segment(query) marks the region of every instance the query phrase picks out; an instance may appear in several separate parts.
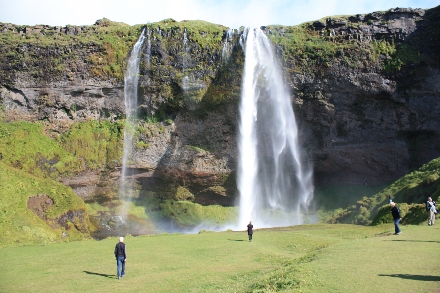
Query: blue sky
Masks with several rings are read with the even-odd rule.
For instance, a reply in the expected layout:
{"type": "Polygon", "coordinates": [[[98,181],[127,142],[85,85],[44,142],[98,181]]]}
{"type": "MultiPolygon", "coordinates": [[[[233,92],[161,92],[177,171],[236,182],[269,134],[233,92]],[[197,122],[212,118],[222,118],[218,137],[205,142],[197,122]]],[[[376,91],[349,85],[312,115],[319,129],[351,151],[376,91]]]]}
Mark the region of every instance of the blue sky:
{"type": "Polygon", "coordinates": [[[363,14],[398,7],[425,8],[432,8],[440,4],[438,0],[330,0],[207,0],[86,0],[65,1],[55,0],[0,0],[0,22],[24,25],[46,24],[55,26],[74,25],[92,25],[97,20],[105,17],[115,21],[122,22],[132,25],[159,21],[166,18],[173,18],[178,21],[199,19],[233,28],[244,26],[254,27],[273,24],[288,25],[295,25],[308,21],[319,19],[326,16],[363,14]]]}

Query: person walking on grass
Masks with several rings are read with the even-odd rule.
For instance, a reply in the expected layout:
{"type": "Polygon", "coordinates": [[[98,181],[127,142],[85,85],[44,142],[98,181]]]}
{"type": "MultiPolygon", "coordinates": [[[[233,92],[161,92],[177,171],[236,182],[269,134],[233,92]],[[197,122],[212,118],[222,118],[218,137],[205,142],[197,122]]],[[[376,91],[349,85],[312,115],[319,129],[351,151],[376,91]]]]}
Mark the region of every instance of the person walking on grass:
{"type": "Polygon", "coordinates": [[[401,215],[400,210],[393,201],[390,203],[391,207],[391,213],[394,220],[395,231],[394,235],[398,235],[401,234],[401,231],[398,224],[402,219],[401,215]]]}
{"type": "Polygon", "coordinates": [[[117,276],[118,280],[123,277],[125,276],[125,272],[126,252],[126,246],[124,242],[124,237],[120,237],[118,242],[115,247],[114,254],[116,258],[117,264],[117,276]]]}
{"type": "Polygon", "coordinates": [[[247,226],[249,241],[250,242],[252,241],[253,229],[252,221],[251,220],[247,226]]]}
{"type": "Polygon", "coordinates": [[[436,207],[436,203],[432,200],[431,196],[430,198],[429,196],[426,204],[426,208],[428,212],[428,224],[429,226],[434,225],[437,212],[436,207]]]}

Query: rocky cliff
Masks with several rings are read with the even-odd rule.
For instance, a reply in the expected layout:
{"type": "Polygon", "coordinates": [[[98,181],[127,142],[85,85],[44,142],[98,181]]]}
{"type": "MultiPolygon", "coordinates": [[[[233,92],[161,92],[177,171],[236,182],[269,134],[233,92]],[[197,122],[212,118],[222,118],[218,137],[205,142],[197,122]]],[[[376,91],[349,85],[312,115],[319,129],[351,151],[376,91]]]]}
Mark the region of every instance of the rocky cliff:
{"type": "MultiPolygon", "coordinates": [[[[439,35],[432,27],[439,23],[439,7],[431,10],[393,9],[386,12],[380,12],[337,19],[330,18],[323,21],[312,22],[312,26],[326,41],[347,45],[337,49],[333,58],[325,62],[314,62],[312,71],[290,74],[287,78],[292,87],[293,96],[303,131],[308,150],[313,154],[316,175],[318,182],[322,180],[337,184],[341,182],[360,184],[365,180],[369,183],[378,184],[394,179],[427,162],[431,159],[439,156],[438,120],[440,82],[438,53],[439,35]],[[355,46],[351,46],[349,42],[354,42],[355,46]]],[[[294,72],[298,58],[289,58],[293,66],[289,68],[294,72]]],[[[303,66],[308,64],[310,60],[305,60],[303,66]]]]}
{"type": "MultiPolygon", "coordinates": [[[[23,26],[0,23],[0,97],[4,121],[40,121],[49,136],[55,138],[67,134],[74,123],[95,120],[116,123],[124,118],[123,72],[129,51],[142,30],[146,30],[147,38],[143,45],[139,87],[139,124],[136,131],[135,150],[131,161],[132,179],[136,181],[139,191],[158,193],[160,198],[186,199],[205,204],[232,205],[235,196],[236,140],[237,134],[238,104],[244,59],[242,47],[244,29],[230,30],[225,27],[200,21],[175,22],[171,18],[158,23],[132,27],[102,19],[92,26],[75,27],[23,26]]],[[[439,24],[440,6],[429,10],[396,8],[383,12],[343,17],[331,17],[293,27],[271,26],[261,27],[273,42],[283,69],[286,86],[290,88],[292,103],[300,129],[301,145],[307,155],[305,159],[314,166],[315,184],[379,184],[393,180],[440,155],[440,92],[439,24]]],[[[73,172],[59,173],[58,179],[70,186],[86,200],[101,195],[114,194],[119,176],[120,153],[116,152],[91,168],[87,160],[73,172]]],[[[70,147],[71,154],[78,152],[70,147]]]]}

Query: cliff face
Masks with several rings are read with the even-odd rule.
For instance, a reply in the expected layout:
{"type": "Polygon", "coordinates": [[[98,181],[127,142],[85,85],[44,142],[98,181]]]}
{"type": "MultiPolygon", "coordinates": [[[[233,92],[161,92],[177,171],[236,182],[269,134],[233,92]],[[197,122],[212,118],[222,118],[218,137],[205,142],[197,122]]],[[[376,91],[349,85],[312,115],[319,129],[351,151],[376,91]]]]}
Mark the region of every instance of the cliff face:
{"type": "Polygon", "coordinates": [[[313,153],[316,176],[318,180],[337,184],[341,182],[360,184],[366,179],[368,183],[378,184],[392,180],[440,155],[440,142],[438,135],[439,120],[437,116],[440,105],[440,91],[439,56],[435,48],[439,43],[438,35],[431,26],[439,21],[439,8],[428,11],[407,9],[393,9],[386,12],[355,16],[344,19],[328,19],[324,22],[313,22],[313,27],[328,41],[356,40],[357,46],[337,51],[336,56],[328,66],[314,66],[314,71],[308,74],[290,74],[289,80],[293,87],[294,99],[301,111],[297,111],[302,117],[298,119],[303,125],[304,140],[311,144],[307,148],[313,153]],[[383,44],[395,44],[395,51],[389,54],[385,54],[383,44]]]}
{"type": "MultiPolygon", "coordinates": [[[[300,130],[301,144],[314,168],[316,184],[349,184],[380,184],[394,179],[440,155],[439,119],[440,102],[439,15],[438,7],[430,10],[399,9],[349,17],[330,18],[293,27],[268,26],[263,28],[274,43],[283,69],[286,84],[291,90],[292,102],[300,130]]],[[[235,193],[236,144],[239,97],[244,58],[240,42],[242,31],[229,31],[224,27],[202,22],[177,22],[170,19],[146,26],[147,40],[143,43],[139,88],[139,122],[132,161],[132,178],[138,182],[140,190],[157,192],[168,198],[179,199],[179,187],[183,186],[196,196],[194,201],[205,204],[220,203],[226,205],[232,204],[235,193]]],[[[29,28],[0,23],[0,34],[3,45],[0,50],[0,97],[4,110],[4,120],[45,121],[46,132],[55,137],[67,131],[74,122],[105,119],[115,122],[125,116],[122,73],[129,50],[140,33],[141,27],[122,27],[102,19],[93,26],[56,28],[42,26],[29,28]]],[[[105,170],[105,164],[90,176],[90,168],[84,167],[82,172],[62,180],[85,198],[116,188],[119,171],[115,169],[105,170]]]]}

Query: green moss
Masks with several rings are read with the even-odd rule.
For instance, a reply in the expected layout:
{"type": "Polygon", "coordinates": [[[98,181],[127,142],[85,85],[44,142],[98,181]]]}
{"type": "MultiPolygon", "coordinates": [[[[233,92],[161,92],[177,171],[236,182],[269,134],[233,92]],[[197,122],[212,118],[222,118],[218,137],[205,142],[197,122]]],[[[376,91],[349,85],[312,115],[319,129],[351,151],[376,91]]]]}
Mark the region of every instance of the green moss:
{"type": "Polygon", "coordinates": [[[389,42],[385,40],[380,40],[382,41],[375,41],[371,43],[371,47],[372,47],[374,53],[373,56],[373,61],[376,63],[380,55],[389,56],[393,55],[396,51],[396,47],[394,43],[394,41],[389,42]]]}
{"type": "Polygon", "coordinates": [[[123,123],[112,123],[108,121],[104,121],[100,122],[92,120],[93,121],[82,122],[73,124],[69,131],[65,134],[61,136],[60,140],[62,145],[67,151],[75,156],[78,161],[80,161],[90,169],[95,169],[107,166],[112,167],[119,165],[119,161],[121,157],[123,144],[122,145],[123,127],[123,123]]]}
{"type": "Polygon", "coordinates": [[[62,241],[80,239],[89,235],[80,231],[88,231],[89,225],[85,204],[81,198],[74,194],[71,188],[49,179],[39,178],[31,175],[0,162],[0,246],[48,243],[54,241],[62,241]],[[46,221],[44,221],[27,208],[27,202],[30,197],[39,194],[45,194],[55,202],[45,213],[46,221]],[[69,211],[83,211],[84,219],[68,223],[71,228],[68,230],[69,237],[61,239],[62,232],[65,227],[60,227],[57,223],[57,219],[62,215],[66,214],[69,211]]]}
{"type": "Polygon", "coordinates": [[[232,207],[210,206],[204,206],[186,201],[170,201],[168,200],[160,205],[164,215],[175,222],[187,226],[195,226],[202,223],[215,224],[219,225],[235,221],[237,218],[238,212],[236,208],[232,207]]]}
{"type": "Polygon", "coordinates": [[[0,147],[4,163],[38,176],[47,177],[58,177],[68,165],[74,165],[76,160],[72,154],[67,151],[56,141],[50,138],[45,135],[41,124],[26,122],[15,122],[11,123],[0,123],[0,147]]]}
{"type": "Polygon", "coordinates": [[[184,148],[186,148],[186,149],[194,151],[198,153],[204,153],[210,151],[205,148],[207,147],[199,146],[185,145],[184,148]]]}
{"type": "Polygon", "coordinates": [[[221,45],[223,33],[228,28],[226,27],[200,20],[189,21],[185,20],[177,23],[174,19],[164,19],[166,20],[146,25],[153,32],[153,36],[162,41],[169,42],[169,37],[181,39],[181,45],[183,45],[183,40],[182,36],[186,30],[188,40],[198,44],[201,49],[218,49],[221,45]],[[164,39],[164,35],[168,37],[164,39]]]}
{"type": "Polygon", "coordinates": [[[417,64],[422,60],[422,56],[416,47],[412,45],[408,44],[395,44],[393,40],[389,41],[384,40],[377,42],[372,42],[371,46],[372,46],[374,54],[373,55],[373,60],[376,62],[381,54],[386,57],[386,61],[384,62],[383,69],[387,73],[395,73],[401,70],[404,66],[408,65],[417,64]]]}
{"type": "Polygon", "coordinates": [[[391,54],[391,59],[387,61],[384,67],[384,71],[390,73],[394,73],[400,71],[404,66],[416,64],[420,63],[422,59],[421,54],[417,50],[417,49],[406,44],[400,44],[396,46],[396,51],[391,54]]]}
{"type": "Polygon", "coordinates": [[[135,146],[136,149],[145,149],[149,148],[149,144],[144,142],[145,141],[138,141],[135,146]]]}
{"type": "Polygon", "coordinates": [[[60,176],[70,175],[87,169],[93,169],[118,166],[122,151],[122,133],[123,125],[118,123],[91,121],[78,123],[74,124],[68,132],[62,135],[59,140],[52,139],[45,135],[41,123],[22,122],[4,123],[0,123],[0,146],[3,162],[9,165],[41,177],[47,177],[56,178],[60,176]]]}
{"type": "Polygon", "coordinates": [[[194,196],[187,188],[180,186],[179,186],[176,191],[174,196],[174,200],[178,201],[185,200],[189,201],[193,201],[195,197],[194,196]]]}
{"type": "Polygon", "coordinates": [[[329,66],[336,56],[338,51],[350,49],[359,49],[356,43],[344,41],[338,44],[320,35],[320,33],[311,29],[310,23],[306,23],[292,27],[271,26],[266,29],[272,30],[268,36],[275,44],[282,47],[283,59],[287,62],[294,62],[296,70],[300,72],[306,72],[313,69],[309,66],[316,65],[320,65],[329,66]],[[279,33],[282,29],[283,33],[279,33]]]}
{"type": "Polygon", "coordinates": [[[16,69],[26,63],[26,68],[34,68],[34,77],[45,80],[55,79],[60,76],[64,76],[64,69],[71,67],[67,64],[84,57],[79,55],[81,50],[77,49],[87,47],[94,48],[86,59],[92,64],[91,71],[96,76],[106,78],[116,78],[123,81],[126,64],[126,58],[141,32],[142,25],[131,26],[121,23],[105,20],[96,25],[88,26],[66,26],[73,33],[67,34],[63,31],[59,32],[54,27],[44,26],[40,33],[20,34],[16,30],[24,31],[25,27],[32,28],[28,26],[15,26],[16,31],[10,31],[0,34],[0,46],[7,57],[10,67],[16,69]],[[18,48],[28,47],[25,51],[18,48]],[[41,57],[44,57],[43,63],[41,57]]]}

